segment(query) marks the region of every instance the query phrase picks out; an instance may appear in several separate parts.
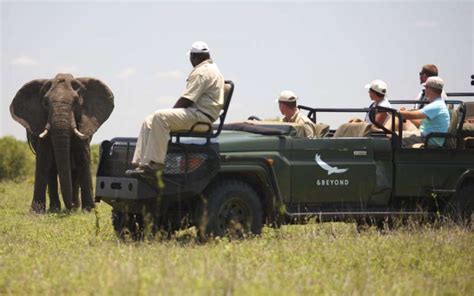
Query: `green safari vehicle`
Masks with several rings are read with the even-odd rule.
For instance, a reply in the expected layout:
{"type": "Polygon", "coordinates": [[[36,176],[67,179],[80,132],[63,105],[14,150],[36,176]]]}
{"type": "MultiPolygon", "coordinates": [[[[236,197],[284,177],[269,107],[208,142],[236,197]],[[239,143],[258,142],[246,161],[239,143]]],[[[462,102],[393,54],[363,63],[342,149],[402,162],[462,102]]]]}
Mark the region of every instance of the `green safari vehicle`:
{"type": "MultiPolygon", "coordinates": [[[[136,142],[136,138],[116,138],[102,143],[97,177],[96,200],[111,204],[113,224],[118,237],[129,235],[134,239],[141,239],[148,228],[153,234],[160,229],[170,231],[189,226],[196,226],[201,234],[219,236],[234,234],[241,236],[247,233],[260,233],[264,224],[276,226],[286,223],[297,223],[314,216],[321,221],[377,221],[390,217],[450,215],[455,218],[470,219],[474,203],[474,143],[472,131],[464,119],[473,115],[473,104],[462,99],[474,93],[450,94],[458,99],[446,101],[451,108],[451,126],[447,133],[431,135],[446,138],[444,147],[430,147],[428,140],[422,148],[402,147],[403,125],[391,129],[378,125],[376,130],[369,123],[344,124],[334,130],[323,124],[317,124],[318,134],[316,138],[303,138],[298,136],[302,127],[295,124],[249,120],[237,123],[224,124],[234,87],[232,81],[226,81],[225,105],[218,124],[203,132],[194,128],[187,132],[172,134],[163,175],[156,179],[136,179],[125,176],[125,171],[129,168],[136,142]]],[[[355,112],[368,113],[373,119],[376,112],[389,112],[395,127],[395,118],[402,122],[397,110],[384,108],[334,109],[299,106],[316,123],[318,114],[328,112],[351,113],[355,112]]],[[[392,101],[392,104],[412,104],[418,101],[392,101]]]]}

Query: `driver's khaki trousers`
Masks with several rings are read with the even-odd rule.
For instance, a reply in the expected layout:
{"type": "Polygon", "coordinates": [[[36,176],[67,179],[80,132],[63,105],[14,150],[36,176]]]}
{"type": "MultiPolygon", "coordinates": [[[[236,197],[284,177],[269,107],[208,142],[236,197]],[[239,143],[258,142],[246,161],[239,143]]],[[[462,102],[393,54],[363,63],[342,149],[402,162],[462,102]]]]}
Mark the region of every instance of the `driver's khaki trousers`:
{"type": "Polygon", "coordinates": [[[143,123],[138,139],[134,155],[132,161],[134,165],[146,164],[152,161],[160,164],[164,164],[169,140],[170,140],[170,132],[183,131],[187,131],[197,122],[211,123],[209,118],[195,108],[176,108],[172,109],[157,110],[154,114],[148,116],[143,123]]]}

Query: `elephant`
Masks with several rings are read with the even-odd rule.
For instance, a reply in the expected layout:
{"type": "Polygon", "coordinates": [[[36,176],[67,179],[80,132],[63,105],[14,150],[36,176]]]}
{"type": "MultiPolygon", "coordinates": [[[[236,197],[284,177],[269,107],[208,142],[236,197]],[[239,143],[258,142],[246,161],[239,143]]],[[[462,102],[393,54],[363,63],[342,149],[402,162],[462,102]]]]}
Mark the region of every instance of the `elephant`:
{"type": "Polygon", "coordinates": [[[36,152],[35,180],[33,197],[31,208],[33,212],[44,212],[46,208],[46,187],[49,186],[50,196],[50,208],[57,209],[58,205],[55,199],[57,195],[57,175],[59,179],[64,205],[68,210],[78,206],[78,188],[81,188],[82,209],[89,210],[95,207],[92,195],[92,178],[90,170],[90,142],[94,133],[108,119],[114,108],[114,97],[112,92],[104,83],[97,79],[88,77],[75,78],[70,74],[59,73],[52,79],[37,79],[29,82],[22,86],[13,99],[9,109],[14,120],[24,126],[36,152]]]}
{"type": "MultiPolygon", "coordinates": [[[[49,149],[42,149],[41,152],[51,165],[48,171],[48,175],[47,184],[50,201],[50,205],[49,212],[57,212],[61,210],[61,205],[58,190],[57,170],[54,158],[54,153],[51,141],[47,141],[45,146],[49,149]]],[[[87,156],[90,152],[85,144],[84,146],[78,146],[80,149],[71,149],[71,166],[72,170],[71,172],[73,192],[73,202],[75,207],[78,208],[80,204],[79,195],[79,173],[85,169],[77,168],[78,156],[82,151],[86,159],[83,163],[87,163],[87,156]]],[[[36,154],[38,150],[39,137],[27,132],[27,139],[30,147],[33,153],[36,154]]],[[[83,200],[87,202],[86,190],[82,190],[83,200]]],[[[85,208],[87,208],[83,202],[85,208]]],[[[72,146],[75,147],[74,143],[72,146]]]]}

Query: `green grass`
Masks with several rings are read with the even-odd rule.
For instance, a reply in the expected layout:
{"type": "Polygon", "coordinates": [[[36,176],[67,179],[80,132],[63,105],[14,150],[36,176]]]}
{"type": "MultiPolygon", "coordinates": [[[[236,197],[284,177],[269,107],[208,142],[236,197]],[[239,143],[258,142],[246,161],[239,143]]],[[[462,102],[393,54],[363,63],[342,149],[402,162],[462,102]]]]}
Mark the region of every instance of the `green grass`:
{"type": "Polygon", "coordinates": [[[474,236],[472,230],[453,226],[410,226],[381,234],[372,228],[359,234],[352,223],[331,223],[285,226],[280,229],[265,228],[261,236],[239,241],[218,239],[205,244],[197,244],[193,229],[183,231],[170,240],[159,240],[140,243],[120,243],[113,233],[110,218],[110,207],[102,202],[95,213],[85,213],[33,215],[28,212],[34,184],[31,179],[20,183],[0,183],[0,294],[27,295],[31,294],[54,295],[58,294],[91,295],[285,295],[343,294],[364,295],[474,295],[474,236]]]}

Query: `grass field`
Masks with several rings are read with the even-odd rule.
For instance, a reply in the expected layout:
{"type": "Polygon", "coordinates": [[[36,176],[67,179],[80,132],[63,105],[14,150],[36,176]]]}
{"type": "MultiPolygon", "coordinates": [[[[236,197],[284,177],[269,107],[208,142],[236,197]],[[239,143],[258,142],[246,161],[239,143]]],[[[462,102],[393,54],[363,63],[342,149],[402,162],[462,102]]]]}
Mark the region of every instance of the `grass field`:
{"type": "Polygon", "coordinates": [[[112,230],[109,205],[101,203],[95,213],[85,213],[33,215],[28,212],[33,189],[33,181],[0,183],[0,294],[28,295],[32,294],[53,295],[61,294],[82,295],[295,295],[342,294],[365,295],[474,295],[474,232],[455,226],[408,226],[395,230],[381,233],[372,228],[359,234],[352,223],[331,223],[285,226],[280,229],[265,228],[261,236],[238,241],[218,239],[205,244],[197,244],[193,229],[184,231],[169,240],[137,243],[122,243],[117,240],[112,230]]]}

